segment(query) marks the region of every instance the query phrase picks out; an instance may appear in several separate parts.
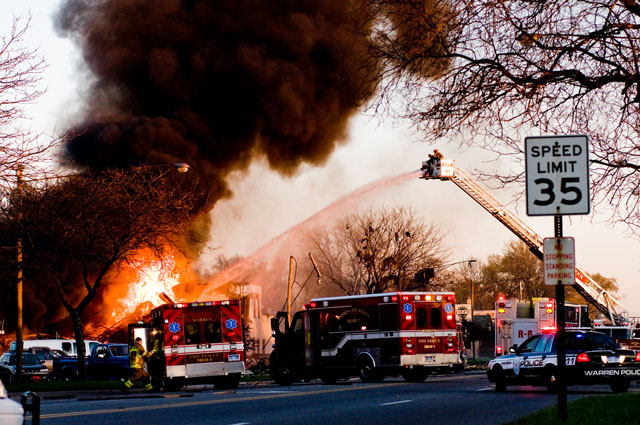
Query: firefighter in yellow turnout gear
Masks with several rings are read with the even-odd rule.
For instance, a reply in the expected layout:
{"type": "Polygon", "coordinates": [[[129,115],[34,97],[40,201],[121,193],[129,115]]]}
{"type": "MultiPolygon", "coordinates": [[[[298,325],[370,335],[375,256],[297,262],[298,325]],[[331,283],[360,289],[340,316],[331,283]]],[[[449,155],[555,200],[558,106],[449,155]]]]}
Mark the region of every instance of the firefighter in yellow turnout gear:
{"type": "Polygon", "coordinates": [[[132,388],[137,381],[141,381],[146,382],[145,389],[147,391],[153,390],[153,386],[149,380],[149,375],[145,369],[145,362],[148,356],[143,347],[141,338],[137,337],[129,352],[129,356],[131,375],[129,379],[125,381],[122,389],[125,393],[132,388]]]}
{"type": "Polygon", "coordinates": [[[159,331],[154,335],[153,348],[149,355],[149,359],[148,363],[149,367],[149,372],[151,376],[151,382],[155,390],[159,390],[163,386],[164,368],[165,363],[163,341],[163,336],[159,331]]]}

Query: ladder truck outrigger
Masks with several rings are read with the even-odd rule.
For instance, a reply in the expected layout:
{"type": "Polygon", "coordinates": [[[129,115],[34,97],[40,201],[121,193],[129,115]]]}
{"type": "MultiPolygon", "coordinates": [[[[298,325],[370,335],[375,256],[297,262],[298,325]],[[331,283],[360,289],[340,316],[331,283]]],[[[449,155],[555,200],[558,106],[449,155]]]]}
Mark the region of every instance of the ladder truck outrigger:
{"type": "MultiPolygon", "coordinates": [[[[422,162],[420,173],[420,179],[430,180],[451,181],[461,189],[495,218],[510,230],[529,247],[530,251],[541,260],[543,259],[543,239],[487,191],[477,182],[463,171],[455,166],[453,159],[443,159],[437,160],[432,159],[422,162]]],[[[615,327],[625,327],[631,330],[638,318],[630,318],[622,305],[594,280],[576,266],[574,289],[583,296],[585,300],[595,306],[608,320],[615,327]]]]}

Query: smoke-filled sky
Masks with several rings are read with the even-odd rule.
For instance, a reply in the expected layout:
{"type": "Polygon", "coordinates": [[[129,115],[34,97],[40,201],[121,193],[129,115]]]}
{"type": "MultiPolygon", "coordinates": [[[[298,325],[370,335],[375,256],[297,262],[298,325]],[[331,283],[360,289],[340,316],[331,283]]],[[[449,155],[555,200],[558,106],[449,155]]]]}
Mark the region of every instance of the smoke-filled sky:
{"type": "MultiPolygon", "coordinates": [[[[318,83],[332,75],[317,75],[285,83],[283,77],[294,75],[286,66],[278,72],[245,58],[245,71],[253,78],[263,70],[262,80],[247,79],[247,87],[216,86],[216,82],[198,79],[196,64],[187,74],[180,74],[183,55],[169,52],[173,47],[147,54],[146,61],[162,61],[167,74],[146,77],[141,75],[119,76],[110,84],[98,84],[88,72],[82,72],[82,54],[71,40],[59,38],[53,27],[52,16],[65,1],[5,0],[0,5],[0,29],[8,30],[12,14],[23,16],[30,11],[33,16],[32,27],[27,36],[27,43],[41,51],[50,66],[42,77],[48,92],[27,111],[33,118],[32,127],[53,134],[85,122],[87,108],[118,124],[108,128],[91,127],[100,135],[119,132],[163,143],[160,133],[132,128],[163,117],[161,125],[172,137],[183,137],[187,144],[194,133],[238,138],[238,144],[250,144],[264,154],[251,164],[241,155],[234,160],[242,167],[249,165],[246,171],[224,170],[233,197],[219,202],[213,210],[212,238],[202,259],[203,263],[218,253],[248,255],[284,231],[311,216],[335,200],[372,181],[418,169],[420,162],[433,147],[418,143],[419,137],[402,128],[360,115],[354,105],[366,98],[361,86],[355,86],[351,102],[338,103],[345,109],[334,107],[338,94],[323,93],[316,87],[314,99],[302,99],[300,109],[283,107],[284,98],[313,82],[318,83]],[[154,92],[172,78],[183,78],[196,99],[189,109],[172,109],[173,102],[186,94],[154,92]],[[280,119],[294,114],[317,114],[319,132],[310,127],[298,128],[280,119]],[[257,119],[257,104],[237,115],[238,107],[261,100],[251,96],[273,97],[272,110],[260,112],[268,118],[257,119]],[[128,78],[152,78],[143,90],[152,97],[142,99],[126,90],[128,78]],[[220,103],[237,89],[244,95],[230,103],[220,103]],[[284,177],[269,170],[274,167],[287,171],[298,170],[290,177],[284,177]],[[89,92],[100,101],[92,105],[86,103],[89,92]],[[284,136],[286,149],[282,149],[274,135],[284,136]],[[301,159],[320,165],[301,165],[301,159]],[[201,127],[203,116],[208,124],[201,127]],[[344,140],[344,144],[335,144],[336,140],[344,140]]],[[[449,234],[447,242],[454,252],[451,262],[472,258],[485,259],[487,255],[501,252],[505,242],[515,237],[451,183],[412,181],[370,199],[372,203],[411,205],[424,219],[441,225],[449,234]]],[[[620,300],[632,315],[640,316],[640,290],[636,289],[640,266],[640,242],[624,238],[622,229],[610,229],[601,224],[604,216],[565,218],[564,235],[575,237],[577,262],[585,271],[617,278],[620,285],[620,300]]],[[[93,66],[108,75],[112,70],[106,57],[108,42],[124,43],[127,51],[117,60],[130,61],[134,71],[139,64],[129,56],[137,46],[130,46],[122,39],[130,23],[123,22],[104,47],[98,42],[93,66]]],[[[487,156],[475,151],[460,152],[453,146],[440,145],[446,156],[455,157],[457,167],[469,170],[486,166],[487,156]]],[[[278,36],[268,41],[281,43],[285,55],[304,55],[305,40],[290,41],[284,24],[278,36]]],[[[524,206],[519,206],[517,214],[543,237],[553,235],[553,218],[526,218],[524,206]]],[[[195,143],[167,158],[161,155],[147,160],[162,162],[187,155],[194,158],[208,148],[195,143]]],[[[260,48],[271,28],[261,28],[247,43],[247,50],[266,60],[260,48]]],[[[200,36],[214,40],[220,36],[203,28],[183,28],[185,32],[204,31],[200,36]]],[[[219,165],[229,159],[223,155],[207,158],[203,165],[219,165]]],[[[329,18],[314,34],[318,41],[332,24],[329,18]]],[[[70,28],[96,29],[81,20],[69,23],[70,28]]],[[[226,63],[212,62],[201,66],[218,66],[221,72],[231,72],[226,63]]],[[[132,162],[139,152],[125,152],[124,161],[132,162]]],[[[493,192],[503,202],[510,201],[507,193],[493,192]]],[[[161,21],[168,34],[173,28],[169,22],[161,21]]],[[[229,2],[239,6],[262,2],[229,2]]],[[[161,24],[158,16],[149,26],[161,24]]],[[[231,48],[221,42],[219,49],[231,48]]]]}
{"type": "Polygon", "coordinates": [[[73,124],[77,134],[68,143],[71,159],[95,168],[135,165],[146,163],[186,162],[192,165],[193,172],[205,179],[212,191],[209,199],[213,202],[226,195],[225,177],[231,171],[244,168],[255,158],[265,157],[272,169],[291,175],[301,163],[323,164],[337,144],[345,140],[347,121],[375,92],[376,66],[366,66],[368,40],[358,12],[350,1],[268,1],[240,0],[221,1],[141,0],[63,0],[55,21],[60,34],[72,40],[79,49],[93,79],[82,95],[87,102],[82,121],[73,124]]]}

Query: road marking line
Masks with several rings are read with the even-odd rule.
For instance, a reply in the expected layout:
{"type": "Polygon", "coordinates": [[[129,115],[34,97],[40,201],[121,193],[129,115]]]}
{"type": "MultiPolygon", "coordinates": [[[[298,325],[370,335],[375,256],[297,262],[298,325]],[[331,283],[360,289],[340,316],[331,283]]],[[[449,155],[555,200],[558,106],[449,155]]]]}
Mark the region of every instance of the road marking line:
{"type": "Polygon", "coordinates": [[[481,389],[475,390],[476,392],[491,391],[495,388],[491,387],[486,387],[481,389]]]}
{"type": "MultiPolygon", "coordinates": [[[[181,403],[175,402],[171,402],[160,405],[138,406],[105,409],[84,411],[47,414],[41,414],[40,418],[45,419],[99,415],[114,413],[156,410],[172,408],[187,408],[191,406],[213,405],[217,404],[245,402],[262,399],[271,399],[295,397],[344,392],[406,385],[402,383],[384,383],[362,386],[354,386],[330,389],[326,389],[313,391],[281,394],[273,394],[258,396],[250,396],[228,399],[207,400],[181,403]]],[[[26,419],[31,419],[28,415],[26,419]]]]}
{"type": "Polygon", "coordinates": [[[380,404],[380,406],[385,406],[399,404],[405,403],[412,402],[412,400],[404,400],[400,401],[384,403],[380,404]]]}
{"type": "Polygon", "coordinates": [[[256,391],[256,393],[261,394],[281,394],[294,393],[294,391],[290,391],[284,390],[280,391],[276,390],[271,390],[273,391],[256,391]]]}

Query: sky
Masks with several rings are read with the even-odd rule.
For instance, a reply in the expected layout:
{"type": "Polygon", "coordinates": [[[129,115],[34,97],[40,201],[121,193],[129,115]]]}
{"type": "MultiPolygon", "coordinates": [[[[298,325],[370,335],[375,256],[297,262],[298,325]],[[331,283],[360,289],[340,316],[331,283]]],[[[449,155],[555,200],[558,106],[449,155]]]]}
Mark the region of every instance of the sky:
{"type": "MultiPolygon", "coordinates": [[[[234,173],[229,178],[234,196],[217,204],[213,211],[212,237],[200,261],[206,263],[218,254],[247,256],[283,232],[318,212],[342,197],[376,180],[389,178],[418,169],[421,162],[434,147],[420,142],[420,137],[406,128],[362,114],[351,120],[349,140],[336,149],[327,163],[320,167],[303,166],[294,177],[283,177],[270,171],[263,162],[254,162],[247,172],[234,173]]],[[[60,38],[54,33],[51,17],[58,4],[59,0],[3,0],[0,4],[0,33],[8,34],[13,16],[32,16],[31,27],[26,38],[26,45],[38,49],[48,64],[41,83],[46,92],[36,103],[27,107],[31,127],[48,135],[54,135],[64,130],[74,119],[74,114],[81,109],[81,93],[87,76],[81,71],[81,57],[70,40],[60,38]]],[[[429,181],[413,179],[370,197],[361,207],[366,209],[373,204],[389,206],[400,205],[412,207],[422,219],[440,226],[447,234],[445,242],[452,252],[451,263],[474,258],[484,261],[488,255],[500,253],[506,242],[517,238],[451,182],[429,181]]],[[[589,216],[564,217],[564,235],[575,237],[576,264],[583,270],[617,279],[620,289],[616,297],[632,316],[640,316],[640,291],[637,287],[640,268],[640,240],[626,237],[623,226],[612,228],[603,223],[607,217],[594,211],[589,216]]],[[[483,167],[494,169],[505,164],[487,162],[493,157],[478,150],[459,150],[456,143],[443,143],[437,146],[446,157],[454,159],[456,166],[468,172],[483,167]]],[[[491,191],[492,195],[505,204],[543,238],[553,236],[553,217],[527,217],[524,203],[514,204],[510,193],[503,191],[491,191]]]]}

